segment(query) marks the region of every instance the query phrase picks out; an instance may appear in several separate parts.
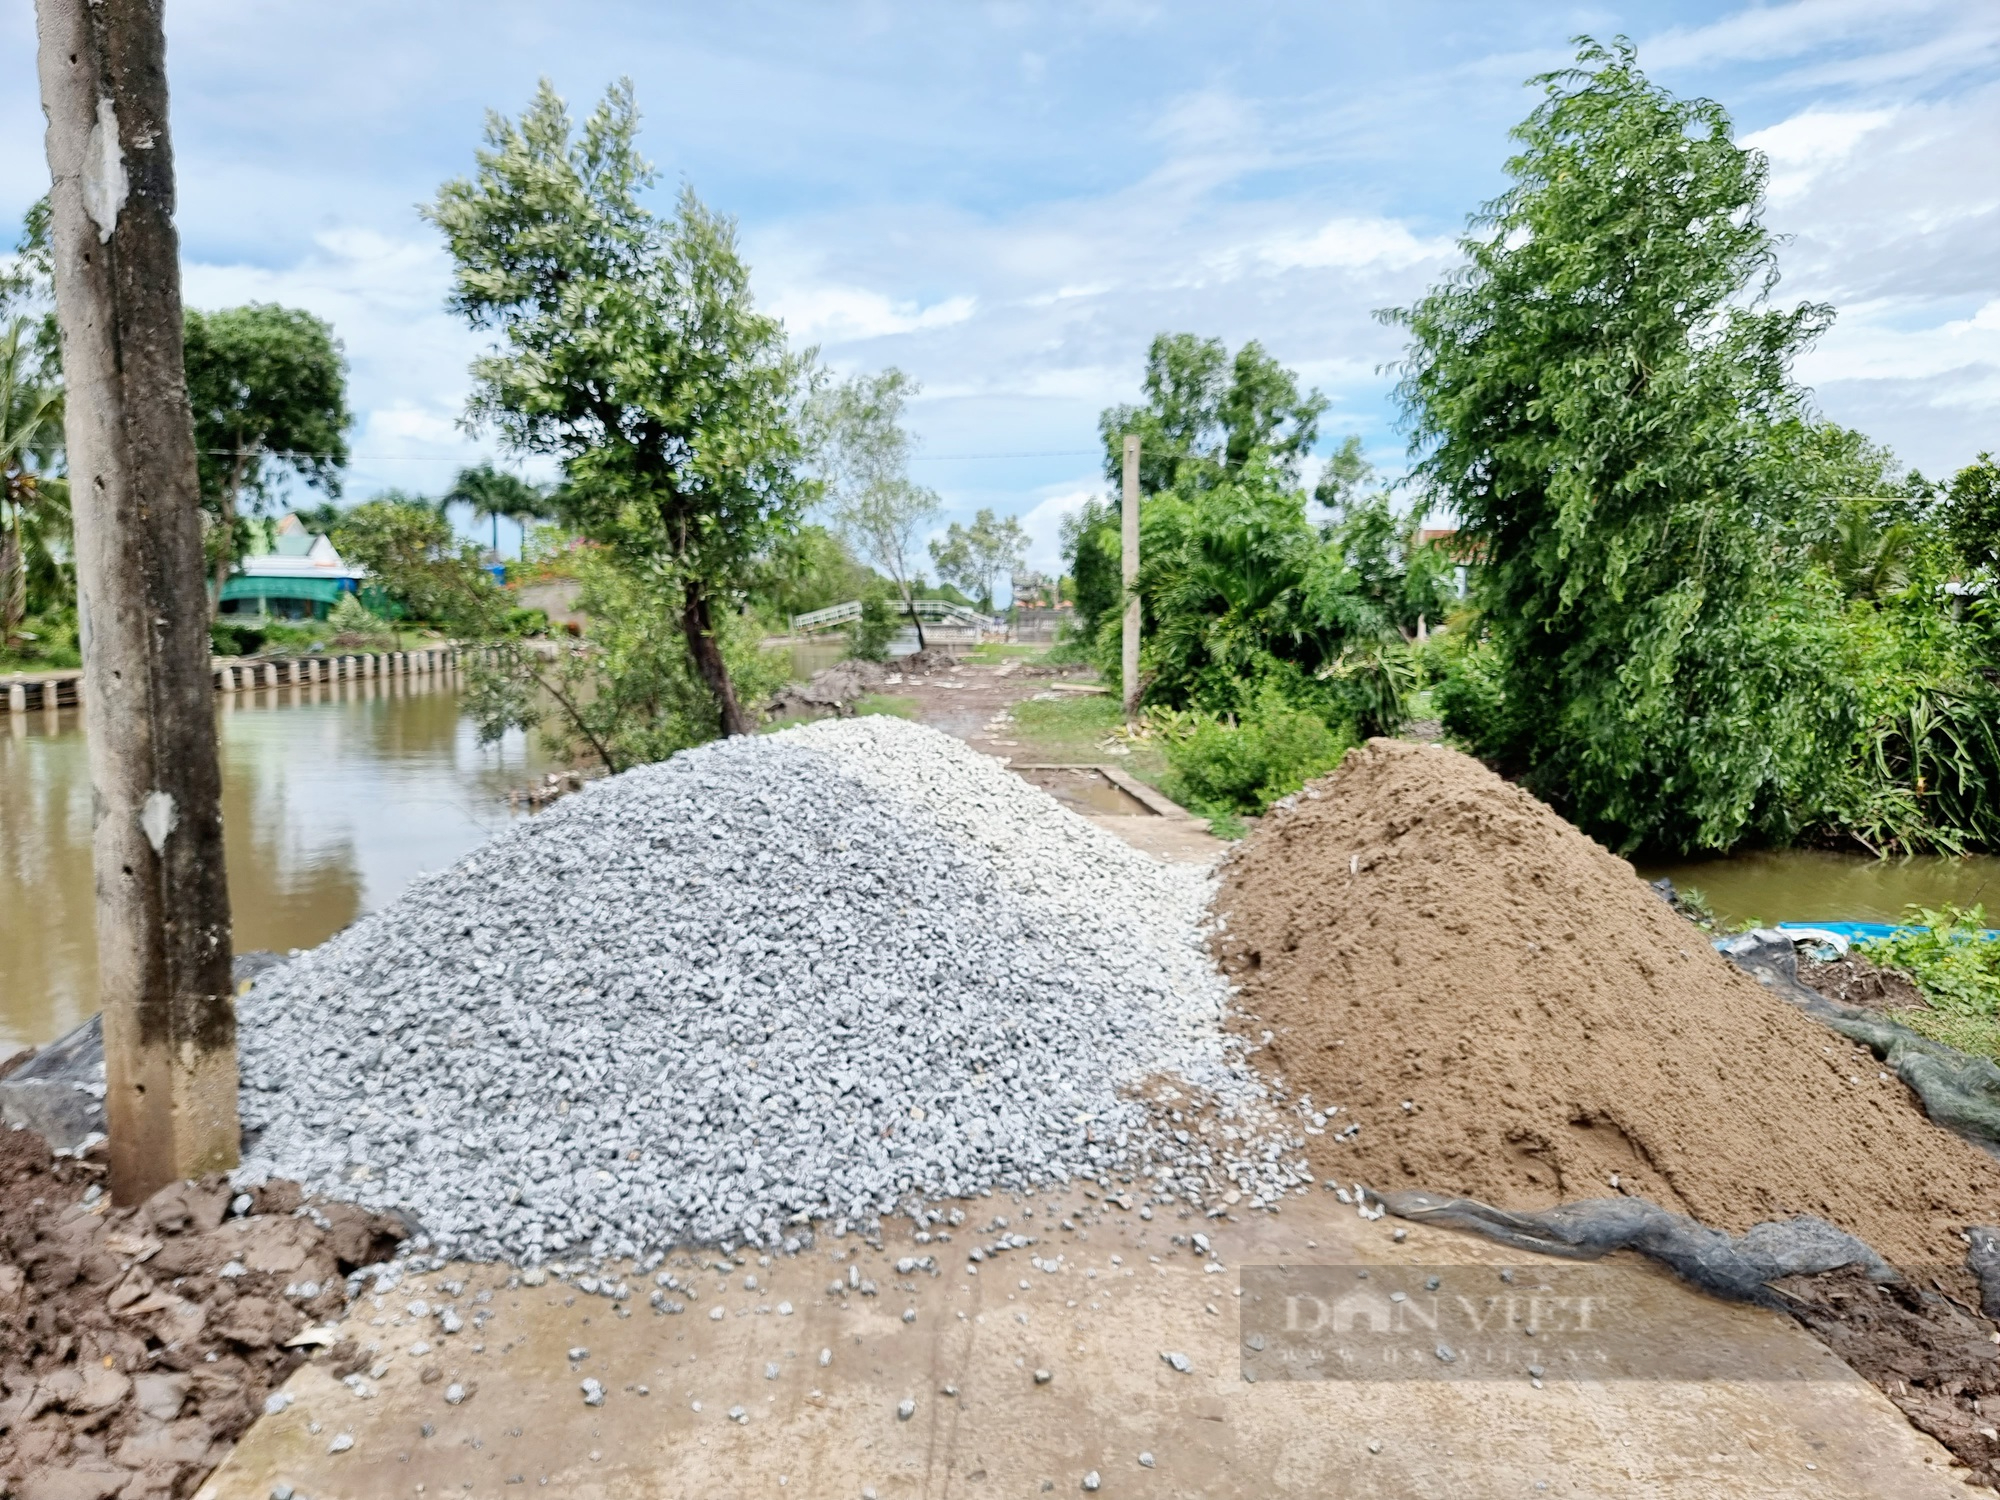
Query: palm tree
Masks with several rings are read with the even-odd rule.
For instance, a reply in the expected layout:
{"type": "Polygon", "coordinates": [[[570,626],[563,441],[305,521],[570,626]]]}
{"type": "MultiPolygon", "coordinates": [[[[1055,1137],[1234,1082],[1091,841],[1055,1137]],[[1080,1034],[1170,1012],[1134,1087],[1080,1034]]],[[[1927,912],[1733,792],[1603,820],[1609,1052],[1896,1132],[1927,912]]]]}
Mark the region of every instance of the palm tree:
{"type": "Polygon", "coordinates": [[[496,470],[490,462],[461,470],[452,487],[443,498],[443,503],[462,502],[468,504],[476,516],[492,520],[492,547],[496,557],[499,551],[498,520],[503,517],[513,520],[525,527],[528,521],[545,518],[547,502],[544,490],[516,476],[496,470]]]}
{"type": "Polygon", "coordinates": [[[1917,529],[1906,520],[1884,520],[1882,510],[1897,503],[1859,496],[1842,502],[1830,535],[1813,549],[1815,559],[1827,568],[1849,598],[1878,599],[1906,588],[1910,580],[1910,566],[1918,540],[1917,529]]]}
{"type": "Polygon", "coordinates": [[[0,509],[0,635],[0,645],[13,640],[26,614],[31,558],[43,568],[56,568],[53,542],[67,522],[65,485],[49,473],[62,446],[62,390],[42,378],[33,347],[33,322],[17,318],[0,337],[0,509]]]}

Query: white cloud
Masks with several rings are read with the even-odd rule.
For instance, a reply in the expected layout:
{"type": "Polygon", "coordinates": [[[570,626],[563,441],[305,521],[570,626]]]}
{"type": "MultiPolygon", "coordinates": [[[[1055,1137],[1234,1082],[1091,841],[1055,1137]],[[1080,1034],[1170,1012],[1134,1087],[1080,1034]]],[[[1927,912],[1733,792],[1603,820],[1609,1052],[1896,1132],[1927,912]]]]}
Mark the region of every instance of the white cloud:
{"type": "Polygon", "coordinates": [[[1020,520],[1029,538],[1028,565],[1032,570],[1053,574],[1062,570],[1060,531],[1062,519],[1080,510],[1090,499],[1104,495],[1104,485],[1100,484],[1065,488],[1041,498],[1020,520]]]}
{"type": "Polygon", "coordinates": [[[1742,145],[1764,151],[1771,161],[1770,195],[1774,199],[1790,198],[1807,189],[1815,177],[1850,157],[1866,135],[1895,119],[1895,110],[1834,111],[1813,109],[1741,138],[1742,145]]]}
{"type": "Polygon", "coordinates": [[[1283,235],[1250,249],[1249,254],[1264,265],[1277,269],[1355,269],[1378,266],[1399,269],[1451,258],[1457,251],[1450,238],[1420,239],[1402,222],[1386,219],[1337,218],[1326,223],[1308,235],[1283,235]]]}
{"type": "Polygon", "coordinates": [[[790,335],[805,342],[855,342],[950,327],[972,318],[978,298],[961,294],[922,307],[914,301],[895,302],[888,295],[855,286],[782,287],[770,300],[770,310],[784,321],[790,335]]]}

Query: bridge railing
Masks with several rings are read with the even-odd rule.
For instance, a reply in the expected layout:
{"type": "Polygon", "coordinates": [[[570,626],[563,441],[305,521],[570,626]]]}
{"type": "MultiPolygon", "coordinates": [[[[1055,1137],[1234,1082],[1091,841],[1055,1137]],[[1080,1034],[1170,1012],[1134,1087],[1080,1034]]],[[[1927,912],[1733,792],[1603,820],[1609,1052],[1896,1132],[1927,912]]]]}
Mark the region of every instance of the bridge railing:
{"type": "MultiPolygon", "coordinates": [[[[924,619],[985,630],[1001,628],[998,620],[965,606],[941,599],[920,598],[912,602],[915,613],[924,619]]],[[[790,617],[793,632],[804,633],[836,627],[859,619],[863,608],[861,601],[855,600],[790,617]]],[[[893,608],[898,616],[906,612],[898,602],[893,608]]]]}

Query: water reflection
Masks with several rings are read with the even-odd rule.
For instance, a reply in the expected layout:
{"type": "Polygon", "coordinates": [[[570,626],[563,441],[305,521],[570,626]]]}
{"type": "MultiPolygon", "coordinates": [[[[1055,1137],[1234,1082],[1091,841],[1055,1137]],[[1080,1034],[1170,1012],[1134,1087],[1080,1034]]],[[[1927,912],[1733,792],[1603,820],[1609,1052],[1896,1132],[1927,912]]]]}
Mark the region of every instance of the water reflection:
{"type": "Polygon", "coordinates": [[[1927,857],[1881,860],[1864,855],[1812,850],[1747,852],[1726,858],[1639,866],[1648,881],[1666,875],[1678,886],[1697,888],[1725,922],[1834,921],[1889,922],[1900,920],[1910,906],[1985,905],[1990,919],[2000,912],[2000,857],[1927,857]]]}
{"type": "MultiPolygon", "coordinates": [[[[447,866],[511,818],[504,795],[542,770],[546,758],[519,734],[483,749],[458,711],[456,680],[442,676],[258,688],[218,696],[225,844],[238,950],[310,947],[398,894],[417,874],[447,866]]],[[[84,741],[75,710],[0,716],[0,1050],[48,1041],[95,1010],[94,902],[90,865],[91,799],[84,741]]]]}

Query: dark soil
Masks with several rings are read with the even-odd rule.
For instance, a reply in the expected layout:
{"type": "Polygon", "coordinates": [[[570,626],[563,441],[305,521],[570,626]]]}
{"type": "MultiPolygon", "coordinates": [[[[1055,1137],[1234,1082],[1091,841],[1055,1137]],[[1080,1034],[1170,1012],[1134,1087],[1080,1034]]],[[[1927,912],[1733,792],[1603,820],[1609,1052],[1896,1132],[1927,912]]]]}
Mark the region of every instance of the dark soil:
{"type": "Polygon", "coordinates": [[[393,1221],[343,1203],[304,1205],[298,1185],[277,1180],[252,1191],[247,1215],[231,1214],[232,1192],[221,1178],[170,1185],[134,1209],[108,1206],[101,1161],[57,1159],[32,1132],[0,1129],[0,1492],[20,1500],[149,1500],[190,1494],[261,1411],[266,1396],[316,1349],[286,1346],[307,1324],[337,1318],[346,1308],[346,1272],[388,1258],[406,1232],[393,1221]]]}
{"type": "Polygon", "coordinates": [[[1798,964],[1798,979],[1822,996],[1841,1003],[1881,1011],[1929,1009],[1929,1002],[1915,984],[1902,972],[1876,964],[1862,957],[1852,955],[1826,963],[1801,955],[1798,964]]]}
{"type": "Polygon", "coordinates": [[[1972,1471],[1971,1478],[1989,1487],[2000,1487],[2000,1350],[1994,1324],[1949,1292],[1950,1283],[1942,1278],[1924,1285],[1914,1276],[1900,1284],[1877,1285],[1852,1268],[1816,1276],[1791,1278],[1776,1285],[1791,1300],[1793,1313],[1845,1362],[1881,1390],[1915,1426],[1938,1440],[1972,1471]],[[1990,1415],[1982,1410],[1988,1401],[1996,1407],[1990,1415]]]}

